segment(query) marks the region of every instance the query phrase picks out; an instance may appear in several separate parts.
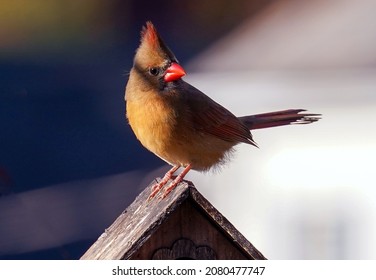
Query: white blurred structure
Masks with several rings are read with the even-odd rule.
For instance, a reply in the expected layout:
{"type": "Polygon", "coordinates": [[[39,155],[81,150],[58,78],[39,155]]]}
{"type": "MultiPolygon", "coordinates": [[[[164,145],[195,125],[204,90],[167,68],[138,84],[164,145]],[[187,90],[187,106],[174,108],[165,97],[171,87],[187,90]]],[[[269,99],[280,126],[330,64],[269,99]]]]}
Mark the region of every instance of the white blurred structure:
{"type": "Polygon", "coordinates": [[[376,165],[376,55],[376,1],[369,0],[355,1],[348,0],[312,1],[285,0],[277,2],[218,42],[190,63],[187,80],[239,116],[289,108],[305,108],[315,113],[323,113],[323,120],[311,125],[283,127],[253,132],[254,138],[261,148],[239,145],[233,161],[219,173],[209,174],[190,173],[187,178],[192,179],[200,191],[269,259],[376,259],[376,175],[374,169],[376,165]]]}

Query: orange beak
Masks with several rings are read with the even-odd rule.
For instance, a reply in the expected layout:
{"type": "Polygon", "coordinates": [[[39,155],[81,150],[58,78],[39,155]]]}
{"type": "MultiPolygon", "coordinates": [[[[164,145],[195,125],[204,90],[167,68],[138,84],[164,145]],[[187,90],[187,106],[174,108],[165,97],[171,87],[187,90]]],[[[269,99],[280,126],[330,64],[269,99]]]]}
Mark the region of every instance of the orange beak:
{"type": "Polygon", "coordinates": [[[186,74],[183,68],[178,64],[174,62],[166,69],[166,72],[164,78],[165,82],[171,82],[176,80],[186,75],[186,74]]]}

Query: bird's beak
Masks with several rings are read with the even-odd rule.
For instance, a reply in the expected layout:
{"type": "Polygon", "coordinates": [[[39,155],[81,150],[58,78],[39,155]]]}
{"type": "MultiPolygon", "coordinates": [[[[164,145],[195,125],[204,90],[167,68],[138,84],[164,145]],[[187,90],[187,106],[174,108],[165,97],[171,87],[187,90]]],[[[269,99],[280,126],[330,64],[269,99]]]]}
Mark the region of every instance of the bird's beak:
{"type": "Polygon", "coordinates": [[[178,64],[174,62],[166,69],[166,72],[164,78],[165,82],[171,82],[176,80],[186,75],[186,74],[183,68],[178,64]]]}

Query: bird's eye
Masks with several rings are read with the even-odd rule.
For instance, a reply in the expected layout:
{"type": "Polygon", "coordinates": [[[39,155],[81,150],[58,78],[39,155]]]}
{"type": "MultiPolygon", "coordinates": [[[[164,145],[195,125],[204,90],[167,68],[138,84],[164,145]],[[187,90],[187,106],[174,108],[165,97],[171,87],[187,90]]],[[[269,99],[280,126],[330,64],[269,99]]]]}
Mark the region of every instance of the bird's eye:
{"type": "Polygon", "coordinates": [[[149,68],[149,73],[154,76],[157,76],[159,73],[159,68],[154,67],[150,67],[152,68],[149,68]]]}

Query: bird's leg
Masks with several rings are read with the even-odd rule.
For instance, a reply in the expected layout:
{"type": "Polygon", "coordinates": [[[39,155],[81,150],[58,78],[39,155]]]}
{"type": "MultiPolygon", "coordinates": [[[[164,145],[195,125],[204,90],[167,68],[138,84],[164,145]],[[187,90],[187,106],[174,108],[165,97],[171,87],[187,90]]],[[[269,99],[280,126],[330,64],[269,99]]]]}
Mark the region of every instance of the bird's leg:
{"type": "Polygon", "coordinates": [[[167,171],[165,175],[161,180],[161,181],[155,184],[152,188],[152,192],[149,196],[149,200],[153,198],[161,189],[172,177],[176,170],[178,170],[180,166],[173,166],[168,172],[167,171]]]}
{"type": "Polygon", "coordinates": [[[183,179],[188,172],[190,171],[191,167],[191,166],[189,163],[184,169],[173,181],[164,192],[162,198],[162,199],[166,197],[183,179]]]}

